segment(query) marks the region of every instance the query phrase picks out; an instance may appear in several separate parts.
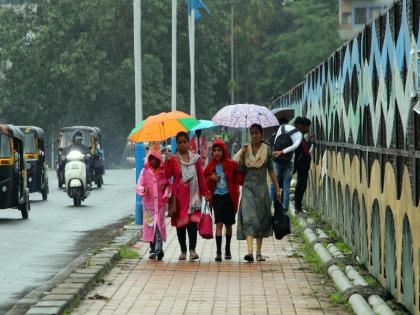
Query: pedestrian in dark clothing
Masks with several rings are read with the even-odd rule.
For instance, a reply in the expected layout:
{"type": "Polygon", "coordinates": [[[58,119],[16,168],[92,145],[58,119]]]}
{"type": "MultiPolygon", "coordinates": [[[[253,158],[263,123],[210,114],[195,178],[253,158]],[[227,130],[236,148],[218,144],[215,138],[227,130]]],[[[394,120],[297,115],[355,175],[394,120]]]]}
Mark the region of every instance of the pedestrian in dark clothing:
{"type": "Polygon", "coordinates": [[[295,152],[295,160],[294,164],[297,175],[297,184],[295,190],[295,213],[302,213],[302,202],[304,194],[307,188],[308,176],[311,164],[311,142],[305,139],[305,135],[309,132],[311,122],[308,118],[303,118],[303,120],[296,123],[295,122],[295,126],[304,136],[299,146],[295,152]]]}

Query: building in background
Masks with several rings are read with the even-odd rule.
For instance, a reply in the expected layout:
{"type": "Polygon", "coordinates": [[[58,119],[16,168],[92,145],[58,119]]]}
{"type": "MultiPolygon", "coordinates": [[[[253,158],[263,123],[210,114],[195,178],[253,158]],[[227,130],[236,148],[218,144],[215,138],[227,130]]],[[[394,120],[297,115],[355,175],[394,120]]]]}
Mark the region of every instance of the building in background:
{"type": "Polygon", "coordinates": [[[383,11],[389,7],[393,2],[393,0],[363,0],[365,1],[357,0],[339,0],[339,35],[343,40],[347,40],[353,38],[356,34],[362,30],[365,24],[370,22],[380,15],[383,11]]]}

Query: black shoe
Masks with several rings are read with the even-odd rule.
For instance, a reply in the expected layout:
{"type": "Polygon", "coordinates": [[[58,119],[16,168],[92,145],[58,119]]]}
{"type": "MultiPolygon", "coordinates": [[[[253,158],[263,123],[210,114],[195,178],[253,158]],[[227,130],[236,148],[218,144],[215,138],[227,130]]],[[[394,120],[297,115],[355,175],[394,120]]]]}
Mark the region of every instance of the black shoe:
{"type": "Polygon", "coordinates": [[[216,256],[215,261],[220,262],[222,261],[222,255],[218,253],[216,256]]]}
{"type": "Polygon", "coordinates": [[[164,256],[164,252],[162,250],[158,250],[156,255],[158,260],[162,260],[164,256]]]}
{"type": "Polygon", "coordinates": [[[232,256],[230,251],[226,251],[225,254],[225,259],[228,260],[232,259],[232,256]]]}
{"type": "Polygon", "coordinates": [[[244,256],[244,260],[245,260],[249,262],[253,262],[254,260],[253,254],[248,254],[244,256]]]}
{"type": "Polygon", "coordinates": [[[155,252],[151,252],[149,256],[149,259],[153,259],[152,260],[156,259],[156,253],[155,252]]]}

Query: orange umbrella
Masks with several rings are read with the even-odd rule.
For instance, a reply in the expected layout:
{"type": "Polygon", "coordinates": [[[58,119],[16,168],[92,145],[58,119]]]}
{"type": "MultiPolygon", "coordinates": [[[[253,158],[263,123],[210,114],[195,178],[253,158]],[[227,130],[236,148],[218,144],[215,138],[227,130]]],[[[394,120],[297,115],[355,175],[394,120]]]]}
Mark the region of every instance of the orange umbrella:
{"type": "Polygon", "coordinates": [[[141,122],[137,127],[133,129],[128,138],[130,140],[137,142],[162,141],[175,136],[179,131],[189,131],[200,123],[197,119],[181,111],[174,111],[176,112],[163,113],[149,117],[141,122]]]}

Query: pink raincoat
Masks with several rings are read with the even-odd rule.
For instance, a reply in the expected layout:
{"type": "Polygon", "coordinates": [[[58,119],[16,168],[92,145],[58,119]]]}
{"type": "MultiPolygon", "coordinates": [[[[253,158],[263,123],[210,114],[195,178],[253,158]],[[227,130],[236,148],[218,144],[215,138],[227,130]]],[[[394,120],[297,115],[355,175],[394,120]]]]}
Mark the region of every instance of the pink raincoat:
{"type": "Polygon", "coordinates": [[[169,182],[165,173],[165,164],[159,151],[150,150],[147,156],[145,164],[136,187],[136,193],[142,197],[143,211],[143,241],[148,242],[154,242],[155,230],[158,226],[163,241],[166,241],[166,228],[165,219],[166,207],[170,191],[169,182]],[[158,158],[161,162],[160,167],[155,171],[149,163],[149,157],[151,156],[158,158]],[[145,192],[148,187],[149,193],[145,192]]]}

